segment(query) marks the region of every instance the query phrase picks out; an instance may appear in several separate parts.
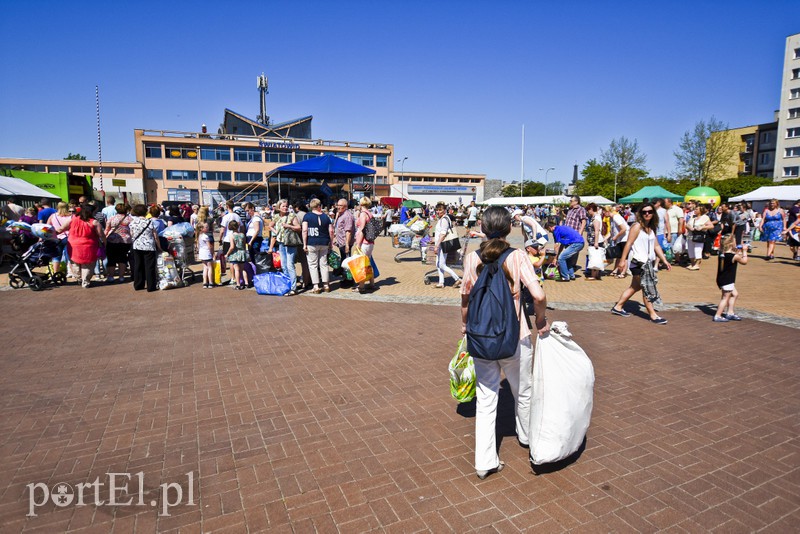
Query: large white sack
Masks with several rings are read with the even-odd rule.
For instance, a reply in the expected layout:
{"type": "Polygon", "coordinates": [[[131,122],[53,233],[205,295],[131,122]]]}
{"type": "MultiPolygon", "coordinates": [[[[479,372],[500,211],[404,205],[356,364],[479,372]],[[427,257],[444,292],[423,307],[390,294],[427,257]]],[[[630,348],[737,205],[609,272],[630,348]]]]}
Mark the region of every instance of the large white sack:
{"type": "Polygon", "coordinates": [[[588,250],[588,258],[587,269],[590,270],[595,270],[593,269],[602,270],[605,268],[606,258],[606,254],[605,249],[601,247],[597,248],[590,246],[588,250]]]}
{"type": "Polygon", "coordinates": [[[537,465],[555,462],[567,458],[579,449],[589,427],[593,402],[594,371],[592,363],[584,351],[574,342],[565,322],[557,321],[551,324],[550,334],[537,340],[534,356],[533,373],[533,388],[531,404],[529,433],[531,461],[537,465]]]}

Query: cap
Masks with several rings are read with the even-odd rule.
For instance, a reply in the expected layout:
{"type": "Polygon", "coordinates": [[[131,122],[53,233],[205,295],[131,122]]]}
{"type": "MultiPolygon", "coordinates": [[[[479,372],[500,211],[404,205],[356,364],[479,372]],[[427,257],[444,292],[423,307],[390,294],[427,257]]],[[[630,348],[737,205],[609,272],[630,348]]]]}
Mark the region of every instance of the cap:
{"type": "Polygon", "coordinates": [[[512,212],[511,217],[514,218],[524,214],[524,211],[520,209],[516,209],[512,212]]]}
{"type": "Polygon", "coordinates": [[[530,239],[525,242],[524,247],[524,248],[533,247],[537,248],[543,245],[542,244],[539,240],[530,239]]]}

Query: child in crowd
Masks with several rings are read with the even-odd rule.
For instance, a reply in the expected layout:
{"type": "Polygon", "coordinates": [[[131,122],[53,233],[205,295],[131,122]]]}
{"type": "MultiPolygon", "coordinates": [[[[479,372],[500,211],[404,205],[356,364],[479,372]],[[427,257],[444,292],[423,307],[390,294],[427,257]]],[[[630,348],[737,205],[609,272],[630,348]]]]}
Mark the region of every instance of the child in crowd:
{"type": "Polygon", "coordinates": [[[242,268],[242,264],[248,261],[248,252],[245,243],[245,238],[244,234],[240,232],[240,226],[238,222],[234,220],[229,223],[228,228],[229,232],[226,238],[230,242],[230,247],[226,254],[222,254],[232,266],[233,281],[235,281],[237,290],[244,290],[250,283],[248,272],[242,268]],[[239,284],[239,279],[243,279],[244,284],[239,284]]]}
{"type": "Polygon", "coordinates": [[[540,282],[541,285],[544,280],[543,270],[542,268],[546,258],[546,253],[542,243],[533,239],[531,239],[525,242],[525,250],[529,259],[540,282]]]}
{"type": "Polygon", "coordinates": [[[213,240],[207,232],[208,228],[208,222],[198,221],[195,228],[196,234],[198,237],[198,258],[203,264],[203,288],[205,289],[214,287],[213,267],[214,247],[213,240]]]}
{"type": "Polygon", "coordinates": [[[722,249],[724,253],[719,254],[716,282],[722,293],[720,302],[712,322],[740,321],[741,319],[735,312],[734,308],[738,293],[734,285],[736,276],[737,264],[745,265],[748,261],[747,250],[741,246],[737,246],[734,234],[726,234],[722,241],[722,249]]]}

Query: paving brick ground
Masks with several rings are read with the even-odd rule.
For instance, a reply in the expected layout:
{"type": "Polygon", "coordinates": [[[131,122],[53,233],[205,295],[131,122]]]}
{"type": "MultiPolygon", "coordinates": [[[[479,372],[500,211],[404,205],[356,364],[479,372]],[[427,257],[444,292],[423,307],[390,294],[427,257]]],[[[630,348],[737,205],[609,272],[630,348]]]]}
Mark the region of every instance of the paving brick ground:
{"type": "Polygon", "coordinates": [[[594,362],[596,378],[594,413],[585,451],[575,463],[551,473],[534,476],[513,436],[513,416],[504,392],[500,418],[501,456],[508,465],[502,473],[479,482],[472,469],[474,419],[470,405],[458,406],[449,396],[446,368],[459,334],[457,307],[316,298],[277,298],[221,289],[203,291],[199,286],[153,294],[133,293],[128,285],[84,290],[72,286],[39,293],[26,290],[0,292],[5,318],[0,325],[0,525],[2,532],[302,532],[529,531],[634,532],[796,532],[800,519],[800,374],[797,364],[797,329],[750,320],[735,324],[713,324],[704,312],[670,312],[667,327],[653,326],[640,317],[620,318],[599,312],[552,310],[550,318],[565,321],[594,362]],[[86,483],[111,472],[144,474],[144,506],[44,506],[29,518],[26,484],[86,483]],[[160,517],[148,501],[160,498],[160,483],[181,483],[186,498],[190,471],[195,504],[174,507],[169,517],[160,517]]]}

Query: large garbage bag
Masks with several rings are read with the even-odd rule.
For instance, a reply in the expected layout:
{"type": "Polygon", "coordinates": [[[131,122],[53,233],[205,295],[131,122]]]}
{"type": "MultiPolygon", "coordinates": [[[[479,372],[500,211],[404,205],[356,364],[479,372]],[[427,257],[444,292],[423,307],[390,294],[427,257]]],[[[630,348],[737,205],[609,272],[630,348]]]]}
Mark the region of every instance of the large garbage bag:
{"type": "Polygon", "coordinates": [[[166,227],[159,235],[165,236],[170,235],[179,235],[183,237],[194,237],[194,229],[190,223],[182,222],[184,223],[176,223],[171,226],[166,227]]]}
{"type": "Polygon", "coordinates": [[[573,340],[565,322],[557,321],[551,325],[550,334],[537,339],[534,357],[532,392],[529,433],[531,462],[536,465],[551,463],[567,458],[576,452],[582,444],[590,423],[593,400],[594,372],[592,363],[584,351],[573,340]]]}
{"type": "Polygon", "coordinates": [[[167,252],[162,252],[157,258],[158,287],[161,290],[169,289],[184,286],[183,282],[179,276],[174,262],[174,258],[167,252]]]}
{"type": "Polygon", "coordinates": [[[274,270],[273,265],[273,257],[271,253],[261,252],[257,252],[254,257],[255,261],[255,266],[256,274],[260,274],[274,270]]]}

